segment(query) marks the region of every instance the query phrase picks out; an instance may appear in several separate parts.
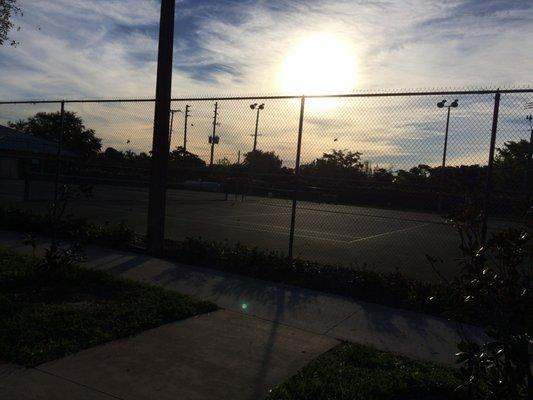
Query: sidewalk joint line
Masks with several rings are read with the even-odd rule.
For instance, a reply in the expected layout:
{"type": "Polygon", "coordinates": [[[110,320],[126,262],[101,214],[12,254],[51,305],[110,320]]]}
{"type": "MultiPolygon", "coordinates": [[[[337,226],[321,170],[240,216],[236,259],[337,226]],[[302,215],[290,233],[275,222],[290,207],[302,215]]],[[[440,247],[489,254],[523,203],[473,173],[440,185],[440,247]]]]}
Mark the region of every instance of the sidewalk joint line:
{"type": "Polygon", "coordinates": [[[330,332],[337,327],[350,318],[355,315],[358,311],[359,310],[356,310],[350,313],[350,314],[334,325],[328,329],[327,328],[326,332],[323,334],[329,337],[335,337],[330,335],[330,332]]]}
{"type": "Polygon", "coordinates": [[[44,370],[38,367],[34,367],[33,369],[40,372],[71,383],[95,392],[100,393],[109,397],[119,400],[126,400],[126,399],[98,389],[92,387],[73,380],[57,374],[44,370]]]}

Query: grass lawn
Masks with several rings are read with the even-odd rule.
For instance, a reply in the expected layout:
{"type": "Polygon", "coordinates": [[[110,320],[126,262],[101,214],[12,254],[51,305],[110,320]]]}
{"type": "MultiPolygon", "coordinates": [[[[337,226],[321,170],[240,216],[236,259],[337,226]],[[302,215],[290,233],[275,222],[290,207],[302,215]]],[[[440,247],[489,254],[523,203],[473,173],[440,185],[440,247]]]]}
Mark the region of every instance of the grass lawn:
{"type": "Polygon", "coordinates": [[[198,301],[173,291],[154,286],[115,277],[105,272],[75,267],[62,268],[50,271],[43,268],[41,260],[17,254],[0,246],[0,360],[31,366],[62,357],[93,346],[138,333],[167,323],[214,310],[216,306],[207,302],[198,301]]]}
{"type": "Polygon", "coordinates": [[[412,360],[404,357],[376,350],[370,347],[348,343],[343,343],[313,361],[294,376],[284,383],[273,389],[268,400],[315,400],[319,399],[330,400],[408,400],[426,400],[463,399],[453,391],[461,382],[455,370],[431,363],[412,360]]]}

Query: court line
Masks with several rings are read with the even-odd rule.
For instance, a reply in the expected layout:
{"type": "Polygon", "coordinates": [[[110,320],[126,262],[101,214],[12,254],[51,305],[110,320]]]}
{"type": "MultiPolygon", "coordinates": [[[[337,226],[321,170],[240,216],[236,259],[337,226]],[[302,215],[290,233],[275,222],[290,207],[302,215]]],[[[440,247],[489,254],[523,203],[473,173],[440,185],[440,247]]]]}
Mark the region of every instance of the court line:
{"type": "Polygon", "coordinates": [[[286,215],[290,215],[291,213],[287,211],[288,212],[268,213],[258,213],[250,214],[230,215],[220,215],[208,217],[205,218],[207,219],[214,219],[235,218],[243,218],[248,217],[265,216],[286,215]]]}
{"type": "MultiPolygon", "coordinates": [[[[206,224],[245,230],[251,231],[255,231],[273,234],[281,234],[289,237],[289,232],[284,231],[289,229],[289,226],[270,225],[245,223],[241,225],[230,224],[209,220],[193,218],[187,218],[169,215],[167,217],[175,220],[187,222],[196,222],[206,224]],[[258,228],[259,227],[279,228],[279,230],[270,230],[258,228]]],[[[304,235],[295,232],[295,237],[300,237],[318,240],[342,243],[350,243],[350,240],[343,240],[327,238],[318,236],[304,235]]],[[[312,232],[321,235],[327,235],[341,237],[343,236],[351,239],[359,237],[351,235],[345,235],[320,231],[301,229],[296,229],[301,231],[312,232]]],[[[109,209],[109,207],[96,205],[97,204],[90,204],[91,207],[102,209],[109,209]]],[[[133,210],[128,210],[122,209],[119,211],[137,215],[139,214],[133,210]]]]}
{"type": "Polygon", "coordinates": [[[366,237],[358,238],[348,242],[346,243],[353,243],[375,238],[384,236],[397,233],[415,229],[431,225],[430,223],[426,223],[428,224],[423,224],[406,228],[404,228],[387,232],[366,237]]]}
{"type": "MultiPolygon", "coordinates": [[[[276,225],[252,224],[244,222],[245,226],[241,225],[226,224],[196,219],[179,218],[174,217],[174,219],[183,220],[181,221],[197,222],[214,225],[247,230],[276,234],[282,234],[287,236],[290,234],[283,230],[287,228],[276,225]],[[259,229],[256,227],[265,227],[278,228],[283,229],[280,231],[276,231],[263,229],[259,229]]],[[[305,238],[323,241],[327,241],[348,244],[355,243],[361,241],[372,239],[393,234],[411,230],[431,225],[430,223],[399,229],[365,237],[357,237],[352,240],[343,240],[328,238],[317,236],[303,235],[295,232],[295,236],[305,238]]],[[[308,232],[312,232],[323,235],[353,237],[353,236],[324,232],[325,231],[317,231],[300,229],[308,232]]]]}
{"type": "MultiPolygon", "coordinates": [[[[377,218],[384,219],[396,220],[410,222],[420,222],[438,225],[447,225],[446,221],[431,221],[419,219],[409,218],[403,218],[399,216],[390,216],[373,214],[359,213],[345,211],[326,209],[313,208],[309,207],[302,206],[298,206],[297,210],[313,211],[344,215],[361,216],[377,218]]],[[[258,202],[265,206],[281,208],[290,208],[292,205],[287,205],[269,204],[264,200],[258,200],[258,202]]],[[[343,206],[346,207],[371,208],[373,207],[347,206],[343,206]]],[[[400,209],[399,212],[403,212],[400,209]]]]}
{"type": "MultiPolygon", "coordinates": [[[[288,227],[276,225],[255,224],[244,222],[240,225],[230,224],[194,218],[186,218],[166,215],[168,217],[177,220],[192,222],[197,222],[207,224],[251,231],[255,231],[273,234],[281,234],[287,236],[290,234],[285,231],[288,227]],[[262,229],[263,227],[272,228],[272,230],[262,229]]],[[[294,236],[322,241],[326,241],[349,244],[397,233],[415,229],[430,225],[432,224],[428,223],[400,229],[399,229],[365,237],[356,237],[352,235],[347,235],[332,233],[321,231],[309,230],[301,228],[297,230],[315,233],[321,235],[327,235],[340,237],[355,238],[351,240],[342,240],[317,236],[303,235],[296,232],[294,236]]],[[[127,212],[134,213],[134,211],[122,210],[127,212]]],[[[106,208],[108,207],[96,206],[98,208],[106,208]]]]}
{"type": "MultiPolygon", "coordinates": [[[[253,224],[245,222],[240,225],[223,223],[221,222],[208,221],[200,219],[185,218],[177,217],[170,217],[174,219],[183,221],[205,223],[203,224],[213,225],[245,230],[263,232],[273,234],[282,234],[289,237],[289,233],[285,230],[289,230],[289,226],[270,225],[260,224],[253,224]],[[273,230],[263,229],[264,228],[273,228],[273,230]]],[[[344,243],[350,243],[350,240],[328,238],[320,236],[305,235],[295,232],[295,237],[302,237],[311,239],[344,243]]],[[[317,231],[297,228],[296,230],[315,233],[318,235],[325,235],[350,238],[351,240],[356,236],[332,233],[321,231],[317,231]]]]}

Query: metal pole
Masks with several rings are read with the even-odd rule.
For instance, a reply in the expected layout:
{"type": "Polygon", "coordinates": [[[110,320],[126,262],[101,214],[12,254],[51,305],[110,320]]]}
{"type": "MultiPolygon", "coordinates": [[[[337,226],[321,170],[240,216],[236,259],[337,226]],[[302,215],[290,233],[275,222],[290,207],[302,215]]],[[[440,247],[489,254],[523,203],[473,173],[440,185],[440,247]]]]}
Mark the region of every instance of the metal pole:
{"type": "Polygon", "coordinates": [[[294,241],[295,221],[296,215],[297,201],[296,196],[298,195],[299,187],[300,163],[302,137],[304,117],[305,105],[305,96],[302,96],[301,101],[299,122],[298,137],[296,158],[295,165],[295,189],[292,202],[291,224],[290,229],[289,243],[288,256],[291,261],[293,258],[293,247],[294,241]]]}
{"type": "Polygon", "coordinates": [[[451,106],[447,106],[448,110],[447,111],[447,116],[445,134],[442,163],[440,177],[441,182],[439,191],[438,195],[438,199],[437,210],[439,213],[442,211],[442,207],[443,197],[445,189],[445,172],[446,160],[447,150],[448,136],[449,128],[450,112],[451,106]]]}
{"type": "Polygon", "coordinates": [[[184,132],[184,142],[183,146],[185,152],[186,151],[187,141],[187,131],[188,123],[189,109],[189,105],[186,105],[185,111],[185,115],[184,132]]]}
{"type": "Polygon", "coordinates": [[[257,109],[256,120],[254,138],[253,150],[254,152],[256,151],[257,143],[258,130],[259,114],[260,111],[259,106],[257,109]]]}
{"type": "Polygon", "coordinates": [[[488,217],[488,212],[490,199],[492,192],[492,179],[494,158],[496,138],[497,132],[500,97],[500,92],[497,91],[495,97],[492,125],[490,146],[487,170],[484,199],[482,220],[481,243],[482,247],[486,244],[488,217]]]}
{"type": "Polygon", "coordinates": [[[61,161],[62,141],[64,134],[64,127],[65,105],[65,101],[61,101],[60,122],[60,127],[57,145],[56,164],[56,171],[54,185],[54,191],[53,214],[53,221],[55,225],[57,214],[57,207],[59,186],[59,182],[61,170],[61,161]]]}
{"type": "Polygon", "coordinates": [[[211,145],[210,162],[210,166],[212,166],[213,165],[214,153],[215,140],[216,134],[217,118],[218,110],[218,102],[215,102],[215,107],[213,123],[212,138],[211,145]]]}
{"type": "Polygon", "coordinates": [[[170,110],[171,116],[170,124],[169,137],[169,148],[171,148],[171,144],[173,129],[174,113],[175,115],[176,110],[170,110]]]}
{"type": "Polygon", "coordinates": [[[171,96],[173,52],[175,8],[175,0],[161,0],[161,7],[157,75],[152,152],[147,229],[147,237],[148,251],[152,254],[161,254],[163,250],[165,221],[166,193],[166,184],[169,150],[169,125],[171,96]]]}
{"type": "Polygon", "coordinates": [[[527,162],[524,180],[524,189],[526,196],[526,212],[529,207],[531,200],[531,172],[533,169],[533,124],[532,122],[533,118],[530,114],[527,119],[530,121],[531,129],[528,154],[526,161],[527,162]]]}
{"type": "Polygon", "coordinates": [[[447,145],[448,139],[449,124],[450,116],[450,112],[451,106],[447,106],[448,110],[447,113],[447,117],[445,135],[445,139],[443,153],[442,166],[443,172],[446,164],[447,145]]]}

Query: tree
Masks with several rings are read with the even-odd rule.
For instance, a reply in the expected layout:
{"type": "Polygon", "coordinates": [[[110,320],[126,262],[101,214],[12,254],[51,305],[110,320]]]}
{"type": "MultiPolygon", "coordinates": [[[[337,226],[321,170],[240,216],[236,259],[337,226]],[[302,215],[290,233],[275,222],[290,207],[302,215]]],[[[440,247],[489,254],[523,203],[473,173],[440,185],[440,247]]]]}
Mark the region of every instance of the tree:
{"type": "Polygon", "coordinates": [[[226,167],[231,166],[231,163],[227,157],[225,157],[223,158],[218,160],[216,164],[219,166],[226,167]]]}
{"type": "Polygon", "coordinates": [[[136,160],[138,156],[137,155],[134,151],[130,150],[126,150],[123,154],[124,154],[124,158],[128,161],[134,161],[136,160]]]}
{"type": "Polygon", "coordinates": [[[399,184],[406,185],[411,185],[420,186],[429,184],[434,169],[428,165],[424,164],[419,164],[419,165],[408,170],[408,171],[401,169],[397,171],[395,182],[399,184]]]}
{"type": "MultiPolygon", "coordinates": [[[[86,128],[81,117],[77,116],[75,112],[66,111],[64,117],[64,131],[62,139],[62,144],[64,148],[82,157],[83,159],[87,159],[96,154],[101,150],[101,139],[95,136],[95,130],[86,128]]],[[[19,131],[41,138],[54,141],[58,141],[61,127],[61,112],[48,113],[44,112],[39,112],[35,116],[31,117],[26,120],[20,120],[15,123],[9,122],[10,127],[19,131]]]]}
{"type": "Polygon", "coordinates": [[[372,170],[372,179],[375,181],[386,183],[392,183],[394,179],[393,173],[392,173],[391,169],[381,168],[382,167],[377,167],[372,170]]]}
{"type": "MultiPolygon", "coordinates": [[[[0,0],[0,46],[7,42],[9,42],[12,46],[16,46],[18,43],[14,40],[10,40],[8,34],[14,27],[12,20],[13,16],[18,15],[22,15],[22,12],[20,8],[17,4],[17,0],[0,0]]],[[[21,28],[17,28],[18,31],[21,28]]]]}
{"type": "MultiPolygon", "coordinates": [[[[530,146],[530,142],[523,139],[517,142],[513,141],[506,142],[502,148],[498,148],[494,161],[495,183],[499,189],[509,189],[514,191],[522,189],[527,190],[524,186],[526,173],[530,162],[529,156],[530,146]]],[[[533,182],[530,179],[529,185],[533,182]]]]}
{"type": "Polygon", "coordinates": [[[119,151],[112,147],[107,147],[104,152],[103,154],[106,159],[115,161],[119,161],[123,160],[124,156],[123,152],[119,151]]]}
{"type": "Polygon", "coordinates": [[[177,146],[175,150],[171,151],[169,155],[169,161],[171,165],[184,168],[202,168],[206,166],[206,162],[197,155],[187,151],[181,146],[177,146]]]}
{"type": "Polygon", "coordinates": [[[324,153],[321,158],[317,158],[312,162],[301,167],[302,172],[311,175],[317,175],[326,177],[343,178],[348,178],[361,177],[365,175],[364,169],[365,167],[365,163],[361,161],[362,153],[345,150],[338,150],[332,149],[330,153],[324,153]]]}
{"type": "Polygon", "coordinates": [[[282,160],[273,152],[266,152],[259,150],[254,150],[245,154],[243,165],[249,169],[253,172],[260,173],[266,173],[271,174],[280,172],[282,168],[282,160]]]}

